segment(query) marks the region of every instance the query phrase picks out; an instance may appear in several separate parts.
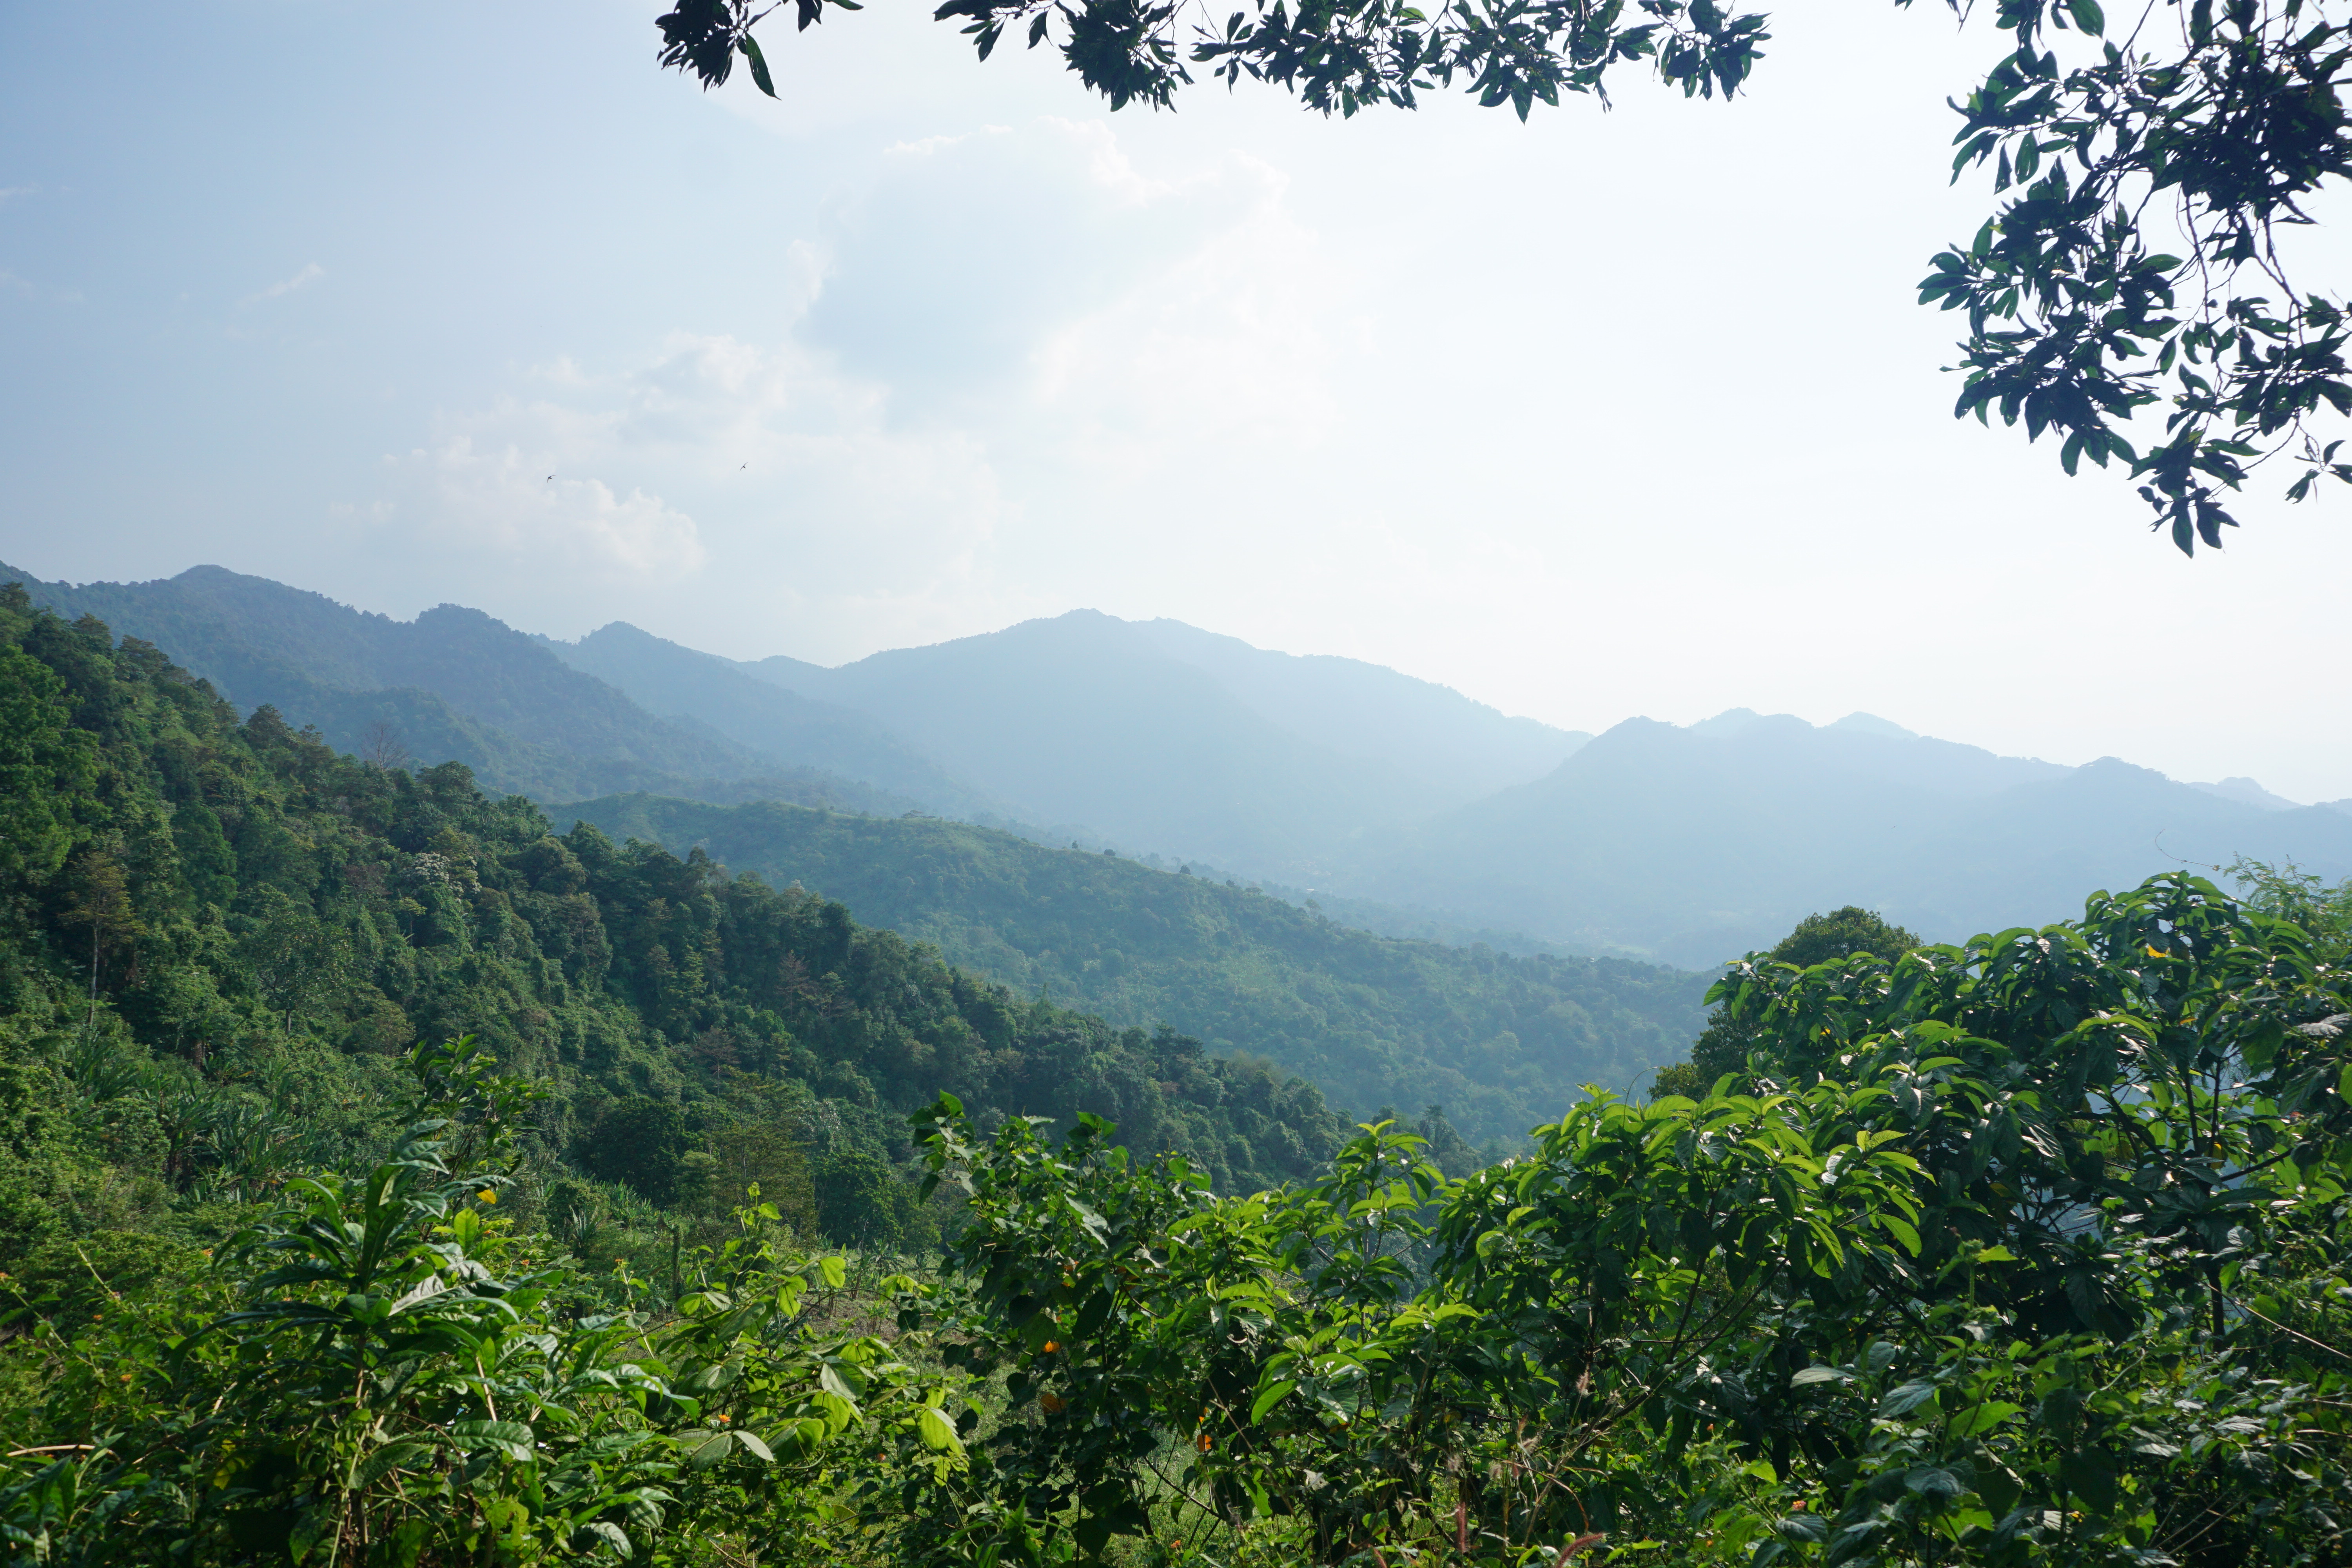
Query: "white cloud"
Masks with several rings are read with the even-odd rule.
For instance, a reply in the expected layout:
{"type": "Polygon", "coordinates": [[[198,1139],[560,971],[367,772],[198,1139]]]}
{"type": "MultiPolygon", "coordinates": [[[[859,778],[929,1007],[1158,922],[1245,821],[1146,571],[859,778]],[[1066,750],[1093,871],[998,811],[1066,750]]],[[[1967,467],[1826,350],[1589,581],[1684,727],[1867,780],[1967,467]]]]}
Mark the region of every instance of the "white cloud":
{"type": "Polygon", "coordinates": [[[1226,462],[1286,460],[1328,437],[1338,420],[1318,304],[1340,274],[1284,209],[1285,181],[1264,161],[1219,153],[1171,174],[1139,171],[1105,125],[1043,117],[1024,126],[898,142],[822,232],[788,248],[778,288],[790,316],[780,340],[673,331],[634,364],[559,355],[530,370],[509,399],[441,416],[427,447],[394,464],[395,517],[374,526],[393,539],[424,521],[435,540],[530,565],[510,613],[551,628],[613,615],[657,623],[662,584],[694,608],[676,635],[742,652],[852,657],[883,645],[935,639],[1066,606],[1060,566],[1098,544],[1106,510],[1164,509],[1210,447],[1226,462]]]}
{"type": "Polygon", "coordinates": [[[247,298],[247,304],[284,297],[303,289],[326,276],[325,269],[314,261],[305,265],[291,277],[272,284],[247,298]]]}
{"type": "Polygon", "coordinates": [[[638,488],[621,495],[601,479],[567,477],[541,467],[555,460],[512,445],[484,451],[467,435],[457,434],[430,449],[413,452],[403,463],[423,528],[438,545],[463,553],[485,554],[553,571],[615,580],[658,582],[692,574],[707,558],[693,518],[638,488]]]}

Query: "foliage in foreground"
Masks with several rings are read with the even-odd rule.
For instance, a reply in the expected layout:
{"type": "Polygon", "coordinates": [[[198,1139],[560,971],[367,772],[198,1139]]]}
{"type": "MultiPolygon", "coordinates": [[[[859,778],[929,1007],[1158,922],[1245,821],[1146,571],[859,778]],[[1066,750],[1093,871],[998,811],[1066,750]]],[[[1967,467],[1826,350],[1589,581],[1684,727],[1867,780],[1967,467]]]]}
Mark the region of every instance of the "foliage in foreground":
{"type": "Polygon", "coordinates": [[[1751,960],[1718,988],[1728,1016],[1757,1029],[1746,1085],[1633,1106],[1596,1093],[1538,1132],[1531,1154],[1449,1181],[1410,1133],[1368,1127],[1309,1183],[1220,1198],[1181,1156],[1139,1159],[1090,1117],[1062,1139],[1020,1117],[984,1135],[950,1096],[919,1115],[933,1181],[964,1195],[966,1219],[937,1270],[856,1284],[844,1263],[781,1249],[755,1205],[733,1242],[683,1260],[667,1287],[571,1274],[547,1242],[500,1230],[501,1136],[529,1093],[462,1048],[416,1054],[425,1093],[396,1156],[362,1176],[301,1183],[205,1272],[79,1325],[47,1308],[7,1351],[20,1387],[2,1518],[22,1561],[872,1563],[876,1564],[1566,1563],[2327,1564],[2351,1552],[2352,1287],[2346,1280],[2352,989],[2342,947],[2179,875],[2092,901],[2082,921],[1806,967],[1751,960]]]}

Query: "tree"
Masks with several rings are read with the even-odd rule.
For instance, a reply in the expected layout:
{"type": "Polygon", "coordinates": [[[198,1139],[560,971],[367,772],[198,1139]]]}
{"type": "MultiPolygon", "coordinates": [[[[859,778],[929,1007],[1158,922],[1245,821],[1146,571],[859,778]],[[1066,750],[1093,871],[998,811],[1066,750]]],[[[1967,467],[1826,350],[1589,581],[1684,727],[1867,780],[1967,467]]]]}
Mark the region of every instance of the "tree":
{"type": "MultiPolygon", "coordinates": [[[[2063,470],[2121,462],[2174,544],[2189,555],[2237,522],[2221,502],[2259,465],[2284,458],[2298,471],[2285,495],[2302,501],[2323,476],[2352,482],[2352,466],[2312,426],[2318,416],[2352,414],[2344,306],[2293,282],[2276,240],[2281,226],[2306,225],[2322,189],[2352,174],[2352,138],[2339,94],[2352,59],[2352,22],[2337,0],[2168,0],[2142,14],[2122,42],[2109,41],[2099,0],[2001,0],[1997,19],[2014,47],[1961,101],[1951,177],[1990,164],[1995,205],[1973,237],[1934,257],[1920,301],[1968,314],[1957,413],[2055,436],[2063,470]],[[2137,429],[2141,413],[2162,419],[2160,436],[2137,429]]],[[[1169,108],[1197,66],[1233,87],[1244,76],[1291,91],[1318,113],[1416,105],[1418,94],[1459,86],[1522,117],[1569,92],[1608,101],[1612,71],[1644,68],[1687,96],[1732,98],[1760,59],[1767,18],[1700,0],[1520,0],[1504,6],[1450,0],[1428,14],[1402,0],[1296,5],[1272,0],[1185,24],[1176,0],[943,0],[936,19],[960,22],[984,60],[1012,28],[1033,48],[1051,40],[1087,87],[1111,102],[1169,108]]],[[[742,58],[761,92],[776,89],[754,30],[783,0],[679,0],[659,18],[661,63],[717,87],[742,58]]],[[[792,0],[799,30],[823,20],[827,0],[792,0]]]]}
{"type": "Polygon", "coordinates": [[[108,948],[126,945],[143,931],[124,872],[113,855],[103,849],[93,849],[80,858],[59,920],[65,926],[88,931],[90,957],[89,989],[90,1017],[95,1018],[102,960],[108,948]]]}
{"type": "MultiPolygon", "coordinates": [[[[1863,952],[1890,962],[1921,946],[1916,935],[1858,906],[1849,905],[1829,913],[1809,914],[1765,956],[1767,962],[1805,969],[1824,963],[1841,963],[1863,952]]],[[[1659,1069],[1653,1078],[1652,1096],[1679,1095],[1699,1099],[1726,1074],[1747,1075],[1750,1052],[1761,1039],[1761,1029],[1719,1007],[1709,1015],[1706,1026],[1694,1042],[1690,1058],[1659,1069]]]]}
{"type": "Polygon", "coordinates": [[[612,1103],[573,1151],[574,1163],[593,1176],[628,1185],[655,1204],[669,1204],[676,1194],[688,1145],[685,1117],[676,1103],[644,1096],[633,1096],[612,1103]]]}
{"type": "MultiPolygon", "coordinates": [[[[87,732],[72,727],[73,708],[58,675],[18,647],[0,647],[0,884],[13,888],[46,879],[62,866],[79,836],[72,808],[77,793],[89,789],[96,775],[94,742],[87,732]]],[[[0,591],[0,603],[16,609],[18,601],[29,604],[20,584],[0,591]]]]}

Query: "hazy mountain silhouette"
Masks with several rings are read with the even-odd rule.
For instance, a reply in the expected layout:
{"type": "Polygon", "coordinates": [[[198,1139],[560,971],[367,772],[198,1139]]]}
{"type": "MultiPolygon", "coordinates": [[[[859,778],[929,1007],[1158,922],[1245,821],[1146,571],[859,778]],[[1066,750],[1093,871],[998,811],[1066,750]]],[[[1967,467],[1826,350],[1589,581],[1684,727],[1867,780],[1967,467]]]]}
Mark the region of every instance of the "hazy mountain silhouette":
{"type": "Polygon", "coordinates": [[[2242,856],[2294,859],[2329,877],[2352,873],[2352,816],[2322,807],[2274,810],[2226,798],[2110,758],[2074,769],[1909,734],[1884,722],[1826,726],[1738,710],[1687,728],[1633,719],[1601,735],[1547,777],[1471,805],[1370,851],[1340,884],[1349,891],[1451,910],[1561,942],[1624,949],[1698,968],[1770,942],[1808,912],[1858,901],[1935,940],[2079,914],[2084,897],[2189,863],[2208,876],[2242,856]]]}
{"type": "Polygon", "coordinates": [[[913,808],[1198,863],[1316,895],[1381,929],[1483,929],[1697,968],[1774,941],[1807,912],[1860,901],[1934,939],[2077,914],[2084,895],[2187,863],[2211,872],[2242,856],[2352,875],[2352,802],[2298,807],[2242,777],[2184,784],[2111,758],[2076,769],[1921,736],[1883,717],[1856,713],[1826,727],[1736,708],[1686,728],[1633,719],[1596,739],[1507,716],[1444,688],[1356,660],[1274,653],[1173,621],[1129,622],[1087,610],[830,668],[788,658],[730,662],[616,623],[572,645],[525,635],[478,611],[445,605],[404,623],[258,578],[204,566],[163,582],[74,585],[24,580],[36,600],[152,642],[247,710],[267,702],[352,752],[389,738],[418,763],[463,760],[490,785],[554,802],[636,791],[719,802],[772,799],[894,816],[913,808]]]}
{"type": "Polygon", "coordinates": [[[1083,824],[1118,843],[1295,879],[1328,878],[1367,836],[1391,831],[1552,767],[1587,738],[1503,714],[1444,688],[1359,661],[1273,654],[1174,622],[1132,623],[1087,610],[929,647],[888,651],[833,669],[780,658],[742,667],[776,686],[865,713],[1034,821],[1083,824]]]}
{"type": "Polygon", "coordinates": [[[865,713],[810,697],[755,676],[733,661],[688,648],[617,621],[572,644],[542,638],[545,647],[570,666],[608,683],[656,714],[690,718],[738,746],[779,763],[823,769],[894,791],[936,813],[961,816],[1007,816],[1012,808],[956,777],[865,713]]]}
{"type": "Polygon", "coordinates": [[[21,580],[34,601],[70,616],[93,614],[118,634],[152,643],[246,711],[270,704],[294,724],[314,726],[339,750],[360,752],[392,744],[420,763],[463,761],[489,788],[554,799],[637,788],[720,801],[773,797],[896,814],[914,803],[857,781],[782,764],[699,724],[664,721],[605,682],[571,668],[543,645],[478,611],[444,605],[407,622],[352,609],[318,595],[209,565],[144,584],[49,584],[0,564],[0,580],[21,580]]]}

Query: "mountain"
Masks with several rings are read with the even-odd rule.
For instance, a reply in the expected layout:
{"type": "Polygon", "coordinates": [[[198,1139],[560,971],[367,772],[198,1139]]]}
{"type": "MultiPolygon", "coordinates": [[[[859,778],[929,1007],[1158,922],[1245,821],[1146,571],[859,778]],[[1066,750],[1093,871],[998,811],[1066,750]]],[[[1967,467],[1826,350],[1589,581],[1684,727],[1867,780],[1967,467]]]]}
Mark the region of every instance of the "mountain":
{"type": "Polygon", "coordinates": [[[1736,711],[1688,728],[1632,719],[1599,736],[1544,779],[1502,792],[1406,833],[1367,855],[1340,884],[1344,890],[1456,912],[1564,942],[1634,951],[1660,961],[1700,969],[1776,939],[1806,913],[1858,901],[1935,941],[2070,916],[2095,889],[2124,887],[2187,861],[2210,874],[2241,856],[2296,861],[2328,877],[2352,873],[2352,816],[2325,808],[2272,810],[2221,796],[2110,758],[2075,769],[1910,734],[1882,721],[1817,728],[1798,719],[1736,711]]]}
{"type": "Polygon", "coordinates": [[[858,809],[902,812],[915,803],[863,783],[751,751],[702,722],[666,720],[647,711],[613,686],[572,668],[533,639],[476,610],[444,605],[407,623],[351,608],[318,595],[206,565],[146,584],[48,584],[0,564],[0,581],[22,581],[33,603],[72,618],[89,615],[156,647],[247,712],[268,704],[297,726],[312,725],[336,748],[431,763],[461,760],[492,788],[546,799],[642,788],[723,799],[788,798],[858,809]]]}
{"type": "Polygon", "coordinates": [[[1229,873],[1387,935],[1491,939],[1511,952],[1612,952],[1696,970],[1777,939],[1806,913],[1861,901],[1934,939],[2068,916],[2095,888],[2125,886],[2179,863],[2224,868],[2242,855],[2334,876],[2352,873],[2352,812],[2345,802],[2299,807],[2243,777],[2181,784],[2110,758],[2078,769],[1926,737],[1880,716],[1855,712],[1826,727],[1738,708],[1686,727],[1631,720],[1596,739],[1507,716],[1440,686],[1356,660],[1276,653],[1173,621],[1132,622],[1087,610],[830,668],[782,657],[738,664],[616,623],[574,643],[551,642],[451,605],[398,622],[258,578],[203,566],[164,582],[74,585],[26,580],[35,602],[99,617],[160,647],[250,711],[266,703],[341,747],[390,760],[464,761],[488,786],[548,802],[648,794],[721,804],[770,800],[898,817],[912,809],[1229,873]]]}
{"type": "Polygon", "coordinates": [[[657,637],[625,623],[614,623],[574,643],[539,639],[567,665],[612,685],[652,713],[689,718],[729,741],[777,764],[813,767],[865,781],[898,794],[936,813],[1003,816],[1012,809],[954,776],[866,714],[810,697],[754,675],[733,662],[657,637]]]}
{"type": "Polygon", "coordinates": [[[1444,688],[1357,661],[1274,654],[1172,622],[1131,623],[1093,611],[1079,611],[930,647],[891,650],[833,669],[780,658],[745,665],[751,674],[796,693],[861,712],[1034,821],[1082,825],[1114,842],[1314,884],[1349,858],[1358,843],[1545,773],[1587,738],[1507,716],[1444,688]]]}
{"type": "Polygon", "coordinates": [[[2215,782],[2191,782],[2188,787],[2265,810],[2281,811],[2300,809],[2299,805],[2265,789],[2256,781],[2249,777],[2232,776],[2215,782]]]}
{"type": "Polygon", "coordinates": [[[645,840],[844,902],[859,919],[931,943],[955,966],[1132,1027],[1170,1026],[1204,1040],[1215,1053],[1264,1058],[1311,1080],[1336,1104],[1360,1119],[1387,1105],[1415,1114],[1433,1101],[1471,1138],[1514,1137],[1553,1116],[1582,1083],[1630,1092],[1650,1068],[1681,1058],[1700,1024],[1707,977],[1639,963],[1550,955],[1512,956],[1490,949],[1381,938],[1250,889],[1153,868],[1114,854],[1047,848],[1010,834],[939,820],[866,818],[772,804],[725,807],[634,795],[548,809],[559,829],[583,820],[614,838],[645,840]]]}

